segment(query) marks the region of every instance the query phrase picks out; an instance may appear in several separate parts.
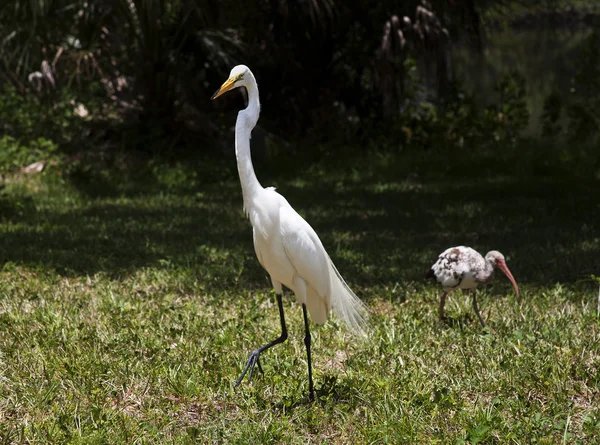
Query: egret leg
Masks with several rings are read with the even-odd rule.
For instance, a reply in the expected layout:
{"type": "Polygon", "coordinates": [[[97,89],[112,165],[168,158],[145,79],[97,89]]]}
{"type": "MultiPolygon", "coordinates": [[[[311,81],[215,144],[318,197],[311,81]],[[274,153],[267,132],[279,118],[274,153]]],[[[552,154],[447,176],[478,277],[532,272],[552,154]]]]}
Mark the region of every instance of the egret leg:
{"type": "Polygon", "coordinates": [[[310,348],[311,344],[311,335],[309,329],[309,327],[306,304],[302,304],[303,313],[304,319],[305,331],[305,335],[304,342],[306,347],[307,355],[308,370],[309,384],[309,399],[311,402],[315,400],[313,379],[312,376],[311,350],[310,348]]]}
{"type": "Polygon", "coordinates": [[[485,328],[485,324],[483,319],[480,314],[477,302],[476,295],[476,289],[473,289],[473,308],[478,317],[481,324],[483,328],[485,328]]]}
{"type": "Polygon", "coordinates": [[[278,293],[276,296],[278,305],[282,332],[278,338],[270,342],[251,352],[244,369],[241,375],[235,384],[235,388],[239,385],[248,371],[249,371],[248,383],[252,380],[254,368],[257,364],[260,371],[263,372],[259,359],[261,353],[277,344],[282,343],[286,340],[288,336],[285,320],[282,299],[282,294],[278,293]]]}
{"type": "Polygon", "coordinates": [[[445,291],[444,292],[442,295],[439,305],[439,321],[442,322],[444,321],[444,310],[447,294],[449,292],[445,291]]]}

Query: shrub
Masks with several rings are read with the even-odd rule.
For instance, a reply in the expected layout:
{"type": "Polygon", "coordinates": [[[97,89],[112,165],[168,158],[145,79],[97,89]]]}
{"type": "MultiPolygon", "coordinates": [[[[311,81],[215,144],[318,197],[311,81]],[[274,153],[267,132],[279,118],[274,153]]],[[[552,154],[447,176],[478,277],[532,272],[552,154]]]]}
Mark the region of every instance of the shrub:
{"type": "Polygon", "coordinates": [[[56,143],[42,137],[30,141],[26,144],[22,144],[12,136],[6,135],[0,138],[0,172],[9,172],[37,161],[44,160],[55,159],[58,155],[56,143]]]}

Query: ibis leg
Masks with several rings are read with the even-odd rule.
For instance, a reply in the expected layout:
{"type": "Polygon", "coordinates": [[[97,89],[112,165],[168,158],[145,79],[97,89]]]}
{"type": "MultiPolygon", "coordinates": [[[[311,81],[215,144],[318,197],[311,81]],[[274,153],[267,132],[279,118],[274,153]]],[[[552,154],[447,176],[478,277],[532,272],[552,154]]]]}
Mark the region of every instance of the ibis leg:
{"type": "Polygon", "coordinates": [[[312,375],[311,350],[310,348],[311,344],[311,335],[309,330],[309,326],[307,313],[307,309],[305,304],[302,305],[304,319],[305,329],[305,335],[304,342],[306,347],[307,355],[308,370],[309,384],[309,400],[312,402],[315,398],[314,391],[314,387],[312,375]]]}
{"type": "Polygon", "coordinates": [[[261,353],[266,350],[280,343],[283,343],[288,337],[283,308],[282,297],[281,293],[276,295],[278,305],[282,332],[278,338],[268,343],[253,351],[250,355],[242,373],[238,380],[236,381],[235,388],[239,385],[248,371],[249,371],[248,383],[252,380],[254,368],[257,364],[260,372],[263,372],[259,359],[261,353]]]}
{"type": "Polygon", "coordinates": [[[479,310],[476,297],[476,289],[473,289],[473,308],[478,317],[481,324],[483,328],[485,328],[485,324],[483,319],[479,311],[479,310]]]}
{"type": "Polygon", "coordinates": [[[439,321],[442,322],[444,321],[444,310],[447,294],[449,292],[445,291],[444,291],[440,300],[439,307],[439,321]]]}

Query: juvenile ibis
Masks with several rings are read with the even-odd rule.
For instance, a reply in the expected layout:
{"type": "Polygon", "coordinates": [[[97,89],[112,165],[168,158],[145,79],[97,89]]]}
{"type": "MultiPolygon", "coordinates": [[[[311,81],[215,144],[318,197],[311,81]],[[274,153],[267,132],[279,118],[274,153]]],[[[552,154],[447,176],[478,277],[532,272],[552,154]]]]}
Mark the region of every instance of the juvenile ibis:
{"type": "Polygon", "coordinates": [[[445,301],[448,293],[456,289],[471,289],[473,297],[473,308],[479,319],[482,327],[486,326],[480,314],[476,298],[476,287],[481,284],[488,284],[493,280],[495,267],[501,269],[511,282],[515,290],[517,300],[520,299],[519,289],[513,276],[506,264],[505,258],[500,252],[493,250],[487,253],[485,258],[472,248],[463,246],[450,247],[442,253],[426,274],[426,278],[433,278],[442,285],[444,289],[439,306],[439,320],[443,322],[445,301]]]}

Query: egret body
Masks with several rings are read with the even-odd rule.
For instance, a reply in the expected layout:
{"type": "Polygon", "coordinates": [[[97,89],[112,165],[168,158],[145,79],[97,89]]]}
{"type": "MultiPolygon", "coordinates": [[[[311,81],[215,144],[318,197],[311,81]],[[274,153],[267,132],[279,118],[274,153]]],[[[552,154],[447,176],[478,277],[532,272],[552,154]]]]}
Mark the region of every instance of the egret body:
{"type": "Polygon", "coordinates": [[[327,320],[330,310],[343,320],[353,332],[363,333],[367,314],[365,306],[347,285],[332,262],[315,231],[291,206],[286,199],[271,187],[263,188],[257,178],[252,165],[250,149],[250,135],[259,118],[260,104],[257,83],[253,74],[247,66],[239,65],[232,69],[229,77],[211,99],[215,99],[226,92],[239,87],[246,87],[249,105],[238,113],[235,130],[235,151],[242,192],[244,210],[252,225],[255,251],[259,262],[269,274],[276,295],[281,325],[281,335],[276,339],[252,351],[236,386],[240,383],[249,370],[249,382],[256,364],[262,373],[259,357],[261,353],[275,345],[283,342],[288,338],[282,301],[282,285],[294,292],[297,302],[302,305],[305,329],[305,343],[307,355],[310,400],[314,400],[311,358],[311,338],[308,320],[308,313],[315,323],[322,324],[327,320]]]}

